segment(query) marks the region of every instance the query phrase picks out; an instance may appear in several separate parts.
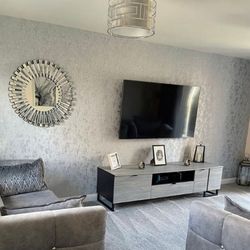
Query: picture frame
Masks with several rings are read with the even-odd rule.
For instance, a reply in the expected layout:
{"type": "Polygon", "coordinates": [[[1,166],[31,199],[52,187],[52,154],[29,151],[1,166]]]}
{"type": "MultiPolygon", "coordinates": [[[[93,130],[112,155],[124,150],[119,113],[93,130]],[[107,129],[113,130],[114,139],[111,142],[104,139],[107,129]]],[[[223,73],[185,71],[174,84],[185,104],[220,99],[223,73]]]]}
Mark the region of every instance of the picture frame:
{"type": "Polygon", "coordinates": [[[193,159],[193,162],[200,163],[204,163],[205,161],[205,145],[199,144],[200,145],[196,145],[195,151],[193,159]]]}
{"type": "Polygon", "coordinates": [[[155,166],[160,166],[167,165],[166,155],[165,146],[166,145],[152,145],[153,157],[153,161],[155,166]]]}
{"type": "Polygon", "coordinates": [[[111,153],[107,155],[108,157],[109,162],[111,170],[115,170],[121,168],[121,165],[118,154],[117,152],[113,152],[115,153],[111,153]]]}

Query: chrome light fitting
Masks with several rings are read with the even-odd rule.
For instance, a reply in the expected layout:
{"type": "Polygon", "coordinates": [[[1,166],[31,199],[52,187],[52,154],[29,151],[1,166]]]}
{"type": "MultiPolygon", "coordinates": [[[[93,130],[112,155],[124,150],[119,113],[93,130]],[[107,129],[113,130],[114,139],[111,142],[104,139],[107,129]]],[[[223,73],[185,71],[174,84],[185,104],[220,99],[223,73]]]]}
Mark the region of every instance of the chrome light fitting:
{"type": "Polygon", "coordinates": [[[140,38],[147,37],[151,36],[155,34],[155,28],[156,6],[156,0],[109,0],[108,21],[108,33],[113,36],[129,38],[140,38]]]}

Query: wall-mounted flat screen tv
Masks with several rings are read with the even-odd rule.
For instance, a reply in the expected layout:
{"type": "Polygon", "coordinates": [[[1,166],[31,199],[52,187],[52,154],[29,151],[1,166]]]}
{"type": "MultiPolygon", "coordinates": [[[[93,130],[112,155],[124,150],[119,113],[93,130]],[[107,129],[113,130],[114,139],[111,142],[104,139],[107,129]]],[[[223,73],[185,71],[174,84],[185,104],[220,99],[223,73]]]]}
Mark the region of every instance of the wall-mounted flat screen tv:
{"type": "Polygon", "coordinates": [[[123,85],[123,95],[121,115],[121,120],[119,134],[119,139],[131,139],[154,138],[176,138],[193,137],[194,135],[197,114],[200,91],[200,87],[194,86],[168,84],[128,80],[124,80],[123,85]]]}

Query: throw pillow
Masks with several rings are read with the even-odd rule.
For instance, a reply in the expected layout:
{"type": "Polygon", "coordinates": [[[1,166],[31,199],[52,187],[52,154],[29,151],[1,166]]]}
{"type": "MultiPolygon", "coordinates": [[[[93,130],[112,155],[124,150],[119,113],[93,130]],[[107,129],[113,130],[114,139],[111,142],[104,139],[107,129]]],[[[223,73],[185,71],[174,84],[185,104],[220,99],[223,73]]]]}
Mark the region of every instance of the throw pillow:
{"type": "Polygon", "coordinates": [[[57,201],[42,205],[29,207],[15,208],[13,208],[3,207],[1,211],[2,215],[9,215],[26,213],[44,211],[55,210],[71,208],[78,207],[82,207],[83,205],[83,201],[86,197],[86,195],[81,195],[83,196],[71,197],[57,201]]]}
{"type": "Polygon", "coordinates": [[[225,196],[225,210],[227,211],[235,214],[245,218],[248,219],[250,219],[250,210],[249,201],[242,199],[243,198],[236,200],[238,201],[234,200],[234,201],[230,198],[227,196],[225,196]]]}
{"type": "Polygon", "coordinates": [[[27,163],[15,165],[7,166],[0,166],[0,196],[8,196],[13,195],[30,192],[39,191],[47,189],[46,183],[44,181],[44,167],[42,159],[38,159],[32,163],[27,163]]]}

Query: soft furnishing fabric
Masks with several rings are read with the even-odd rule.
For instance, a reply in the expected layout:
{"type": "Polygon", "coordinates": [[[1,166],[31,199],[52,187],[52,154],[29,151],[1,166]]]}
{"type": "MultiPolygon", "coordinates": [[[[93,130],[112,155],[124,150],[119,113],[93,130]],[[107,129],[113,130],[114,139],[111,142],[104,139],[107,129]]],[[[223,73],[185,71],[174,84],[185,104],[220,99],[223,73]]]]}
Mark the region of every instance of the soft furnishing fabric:
{"type": "Polygon", "coordinates": [[[224,247],[224,249],[229,250],[245,250],[250,249],[250,229],[249,231],[250,225],[250,221],[240,216],[234,215],[233,213],[233,215],[226,217],[224,223],[222,237],[222,243],[224,247]]]}
{"type": "Polygon", "coordinates": [[[25,207],[40,206],[46,204],[47,204],[61,200],[50,190],[43,190],[45,191],[41,191],[26,193],[15,195],[4,197],[2,199],[4,204],[3,206],[7,208],[13,209],[17,208],[16,209],[25,207]]]}
{"type": "Polygon", "coordinates": [[[54,249],[77,250],[104,250],[104,245],[106,214],[106,210],[100,206],[93,207],[86,207],[48,211],[7,216],[0,217],[0,250],[50,250],[54,249]]]}
{"type": "Polygon", "coordinates": [[[248,219],[250,219],[250,200],[246,200],[242,198],[237,200],[227,196],[225,196],[225,210],[227,211],[235,214],[245,218],[248,219]]]}
{"type": "Polygon", "coordinates": [[[15,165],[11,165],[9,166],[5,165],[0,167],[0,194],[2,197],[7,196],[30,192],[39,191],[47,189],[47,187],[44,181],[44,167],[42,159],[39,159],[31,163],[26,163],[15,165]]]}
{"type": "Polygon", "coordinates": [[[39,199],[37,205],[28,206],[20,207],[21,206],[15,207],[10,207],[4,206],[1,211],[2,215],[9,215],[26,213],[42,211],[57,210],[69,208],[82,207],[83,205],[83,200],[85,199],[86,195],[81,195],[83,196],[72,197],[64,199],[59,199],[56,201],[51,202],[49,203],[39,204],[39,199]]]}

